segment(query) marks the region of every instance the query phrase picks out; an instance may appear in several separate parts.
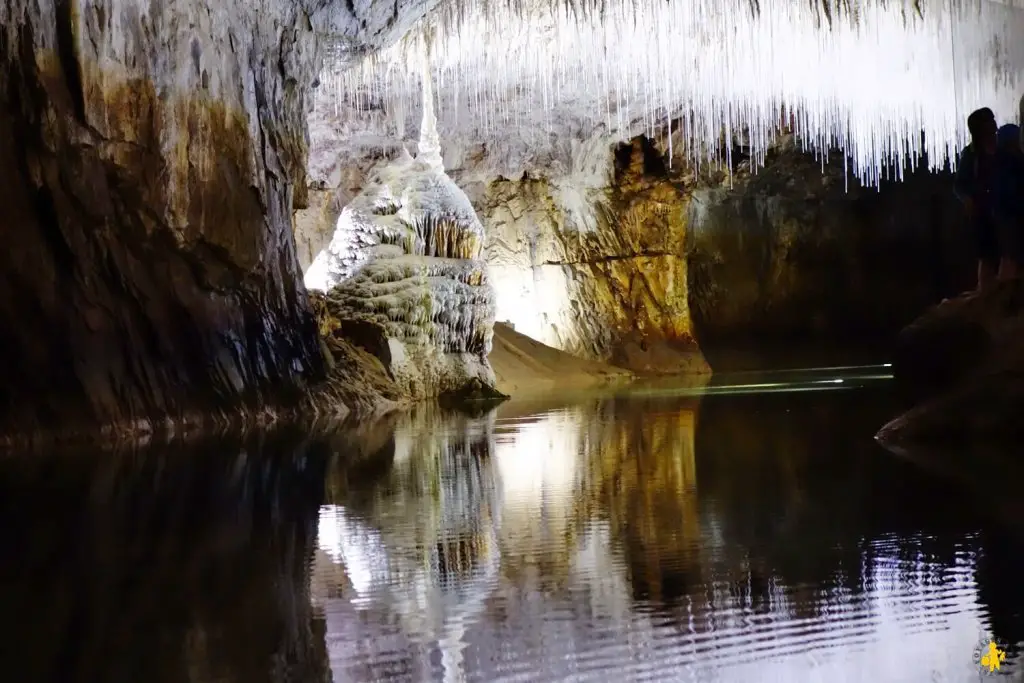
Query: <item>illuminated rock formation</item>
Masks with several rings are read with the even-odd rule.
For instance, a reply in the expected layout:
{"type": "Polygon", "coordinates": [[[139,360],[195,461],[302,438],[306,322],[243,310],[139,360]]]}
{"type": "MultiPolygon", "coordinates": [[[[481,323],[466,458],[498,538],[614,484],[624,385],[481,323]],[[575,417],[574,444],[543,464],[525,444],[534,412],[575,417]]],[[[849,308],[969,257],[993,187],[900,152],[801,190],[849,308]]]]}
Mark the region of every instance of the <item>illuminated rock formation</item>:
{"type": "Polygon", "coordinates": [[[671,179],[659,155],[645,139],[639,138],[614,153],[606,141],[604,157],[606,177],[600,186],[572,198],[547,179],[495,180],[477,202],[487,227],[486,256],[497,294],[496,319],[511,323],[516,331],[573,354],[643,372],[704,372],[707,368],[697,347],[690,324],[687,282],[685,200],[682,186],[671,179]]]}
{"type": "Polygon", "coordinates": [[[383,164],[375,170],[360,193],[342,211],[331,242],[316,258],[304,276],[307,287],[328,291],[354,276],[368,265],[402,259],[396,263],[428,263],[430,259],[469,261],[479,257],[483,240],[483,228],[465,195],[443,171],[407,154],[394,161],[383,164]]]}
{"type": "MultiPolygon", "coordinates": [[[[326,304],[332,315],[342,322],[342,329],[359,322],[370,326],[380,340],[374,349],[400,387],[411,396],[422,397],[459,391],[471,384],[493,388],[495,378],[486,358],[492,343],[494,316],[493,293],[481,255],[483,228],[466,196],[445,173],[432,120],[428,114],[424,117],[418,156],[414,159],[407,153],[375,169],[363,191],[343,209],[331,243],[317,257],[305,274],[306,286],[326,292],[326,304]]],[[[424,95],[433,98],[426,77],[424,95]]]]}
{"type": "MultiPolygon", "coordinates": [[[[705,368],[697,342],[712,346],[826,341],[846,343],[890,335],[927,304],[958,292],[972,277],[967,234],[962,228],[949,173],[933,174],[920,167],[901,182],[883,181],[879,191],[845,175],[841,156],[825,162],[802,150],[792,136],[778,139],[759,170],[742,145],[733,150],[734,170],[687,166],[681,138],[673,145],[641,137],[617,147],[604,135],[583,142],[570,139],[559,156],[539,158],[504,157],[505,148],[466,148],[456,139],[445,143],[447,172],[464,188],[485,228],[484,256],[495,292],[495,319],[544,344],[587,359],[606,362],[640,372],[699,372],[705,368]]],[[[353,177],[364,162],[352,161],[353,177]]]]}
{"type": "Polygon", "coordinates": [[[430,65],[439,82],[438,127],[448,172],[469,195],[487,231],[486,253],[496,290],[497,319],[546,344],[586,357],[615,362],[637,370],[688,371],[702,367],[691,342],[702,333],[733,340],[769,335],[842,338],[891,332],[912,312],[956,286],[962,253],[942,179],[928,179],[928,170],[940,170],[965,142],[964,114],[975,106],[991,105],[1002,120],[1015,116],[1020,94],[1013,78],[991,79],[990,73],[1014,74],[1024,55],[1014,32],[1024,25],[1024,12],[1003,3],[916,2],[912,13],[896,3],[699,2],[677,7],[643,0],[634,2],[446,6],[416,26],[405,41],[344,72],[329,65],[311,118],[318,142],[346,167],[363,167],[368,146],[387,156],[396,141],[414,140],[421,68],[408,69],[409,45],[431,41],[430,65]],[[638,184],[613,173],[612,149],[643,134],[670,168],[664,183],[648,171],[638,184]],[[869,82],[837,78],[836,73],[873,74],[869,82]],[[892,178],[909,179],[911,190],[893,189],[892,178]],[[501,41],[471,41],[473,35],[502,35],[501,41]],[[673,203],[685,204],[681,213],[657,213],[673,203]],[[747,36],[739,46],[725,30],[747,36]],[[918,207],[936,205],[936,219],[918,207]],[[882,185],[879,198],[867,190],[882,185]]]}

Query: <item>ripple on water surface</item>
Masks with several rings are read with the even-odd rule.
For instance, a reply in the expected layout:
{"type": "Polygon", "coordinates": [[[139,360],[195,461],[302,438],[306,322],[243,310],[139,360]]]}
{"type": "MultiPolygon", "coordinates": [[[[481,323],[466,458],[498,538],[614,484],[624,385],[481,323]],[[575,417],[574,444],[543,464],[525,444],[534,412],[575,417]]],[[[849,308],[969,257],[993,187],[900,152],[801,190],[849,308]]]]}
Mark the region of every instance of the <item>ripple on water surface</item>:
{"type": "MultiPolygon", "coordinates": [[[[828,369],[835,376],[827,383],[819,376],[741,378],[704,393],[657,387],[535,414],[516,415],[510,405],[491,415],[441,424],[411,418],[397,428],[392,468],[351,487],[360,494],[338,496],[320,511],[320,551],[314,564],[314,601],[325,616],[333,681],[397,680],[522,681],[862,681],[879,682],[973,681],[982,676],[975,652],[987,637],[1007,646],[1019,627],[1021,610],[991,567],[1014,553],[995,543],[949,489],[878,451],[870,436],[887,414],[882,370],[867,367],[828,369]],[[849,391],[799,391],[826,384],[851,386],[849,391]]],[[[1015,648],[1001,670],[1015,672],[1015,648]]]]}

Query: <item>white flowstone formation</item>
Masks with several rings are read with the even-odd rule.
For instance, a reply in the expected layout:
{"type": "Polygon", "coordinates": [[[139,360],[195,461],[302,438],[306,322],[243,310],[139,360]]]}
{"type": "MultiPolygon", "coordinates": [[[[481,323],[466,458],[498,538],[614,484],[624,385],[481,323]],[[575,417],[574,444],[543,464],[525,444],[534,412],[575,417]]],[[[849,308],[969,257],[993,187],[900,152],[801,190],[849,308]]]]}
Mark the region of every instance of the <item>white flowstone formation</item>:
{"type": "MultiPolygon", "coordinates": [[[[318,255],[305,274],[306,288],[326,291],[332,311],[340,320],[370,321],[381,326],[388,336],[388,366],[394,377],[414,395],[420,396],[456,390],[474,378],[492,387],[495,379],[486,358],[491,348],[495,310],[493,293],[481,255],[484,230],[467,197],[444,172],[431,106],[425,109],[419,155],[414,159],[406,150],[394,161],[381,163],[372,173],[363,191],[343,209],[330,245],[318,255]]],[[[424,100],[430,102],[430,78],[424,79],[424,100]]]]}
{"type": "Polygon", "coordinates": [[[501,146],[523,135],[539,148],[556,148],[566,126],[587,132],[600,128],[620,139],[664,129],[679,130],[692,163],[731,162],[730,148],[720,137],[745,139],[758,163],[778,131],[790,127],[808,147],[824,153],[837,147],[851,156],[854,174],[871,184],[926,155],[933,169],[952,161],[967,140],[966,116],[973,108],[990,106],[1002,122],[1014,118],[1024,79],[1024,4],[1019,0],[852,0],[828,3],[803,0],[698,0],[683,2],[656,0],[534,0],[526,2],[449,2],[420,22],[402,43],[367,58],[354,70],[328,65],[321,79],[332,84],[322,94],[369,109],[384,101],[419,99],[421,67],[409,68],[410,55],[425,53],[409,45],[431,45],[428,61],[440,93],[439,128],[445,140],[464,138],[501,146]]]}

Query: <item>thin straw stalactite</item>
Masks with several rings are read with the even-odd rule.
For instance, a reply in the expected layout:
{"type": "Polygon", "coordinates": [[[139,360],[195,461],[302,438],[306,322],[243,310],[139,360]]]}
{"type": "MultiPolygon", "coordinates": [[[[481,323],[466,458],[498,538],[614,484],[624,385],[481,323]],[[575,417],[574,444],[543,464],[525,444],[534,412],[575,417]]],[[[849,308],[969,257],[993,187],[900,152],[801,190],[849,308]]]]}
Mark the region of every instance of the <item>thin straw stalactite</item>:
{"type": "Polygon", "coordinates": [[[806,148],[825,155],[836,149],[849,157],[851,172],[871,185],[926,160],[933,169],[954,161],[966,140],[965,111],[989,105],[1002,120],[1014,120],[1024,83],[1024,0],[485,0],[448,0],[395,47],[365,58],[353,69],[327,66],[325,78],[339,84],[344,101],[363,107],[386,101],[420,102],[420,65],[427,62],[436,84],[439,132],[488,139],[516,130],[527,136],[560,135],[567,120],[584,130],[602,128],[613,138],[625,139],[639,133],[661,136],[672,121],[669,136],[690,162],[729,166],[733,139],[741,139],[758,165],[775,136],[792,131],[806,148]]]}

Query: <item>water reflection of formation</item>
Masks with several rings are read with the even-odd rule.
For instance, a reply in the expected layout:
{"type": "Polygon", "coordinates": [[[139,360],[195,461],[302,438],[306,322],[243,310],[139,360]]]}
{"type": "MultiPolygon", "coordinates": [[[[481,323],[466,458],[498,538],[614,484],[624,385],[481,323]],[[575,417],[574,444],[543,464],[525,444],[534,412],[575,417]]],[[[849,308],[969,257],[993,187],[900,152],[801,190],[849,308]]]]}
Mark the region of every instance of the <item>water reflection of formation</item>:
{"type": "MultiPolygon", "coordinates": [[[[494,497],[500,490],[491,479],[488,447],[493,417],[477,419],[453,417],[449,428],[436,432],[431,431],[437,418],[429,407],[408,416],[393,438],[392,469],[365,494],[353,494],[347,506],[325,505],[320,514],[320,551],[314,564],[314,598],[323,602],[332,660],[358,655],[360,634],[347,632],[352,615],[348,604],[329,599],[340,575],[325,561],[340,562],[356,597],[351,606],[371,605],[397,615],[404,631],[438,642],[443,669],[456,677],[461,670],[465,625],[477,617],[493,585],[499,565],[499,549],[495,534],[500,525],[500,503],[494,497]]],[[[362,680],[373,680],[382,675],[400,675],[403,671],[385,670],[362,680]]],[[[336,671],[335,683],[346,679],[336,671]]]]}
{"type": "MultiPolygon", "coordinates": [[[[927,537],[880,529],[872,538],[837,538],[833,551],[792,546],[813,525],[863,529],[868,522],[849,518],[858,503],[843,503],[840,490],[820,493],[803,488],[813,454],[782,443],[743,443],[773,433],[732,422],[710,405],[701,437],[720,446],[698,492],[695,403],[635,399],[598,402],[536,416],[446,420],[422,412],[397,427],[392,468],[322,508],[314,596],[326,614],[329,651],[335,683],[395,676],[409,680],[504,680],[539,671],[548,679],[603,680],[613,668],[631,680],[671,669],[709,681],[729,669],[729,679],[791,675],[813,661],[823,680],[842,680],[854,663],[882,680],[918,680],[922,660],[942,671],[971,672],[970,651],[983,626],[978,620],[974,571],[977,544],[968,533],[958,548],[937,548],[927,537]],[[885,661],[865,662],[860,652],[881,647],[885,661]],[[818,507],[823,500],[836,503],[826,515],[818,507]]],[[[824,418],[817,426],[787,427],[796,433],[837,427],[824,418]]]]}

